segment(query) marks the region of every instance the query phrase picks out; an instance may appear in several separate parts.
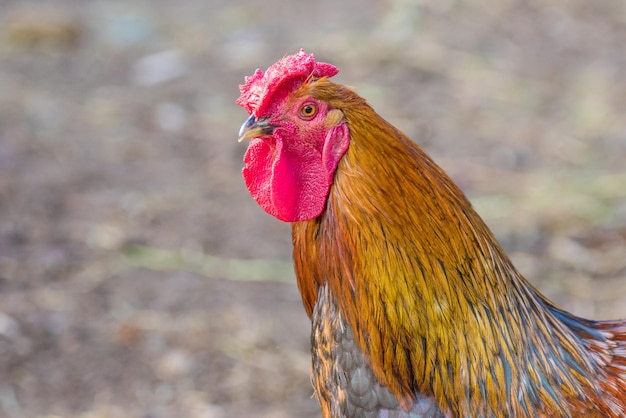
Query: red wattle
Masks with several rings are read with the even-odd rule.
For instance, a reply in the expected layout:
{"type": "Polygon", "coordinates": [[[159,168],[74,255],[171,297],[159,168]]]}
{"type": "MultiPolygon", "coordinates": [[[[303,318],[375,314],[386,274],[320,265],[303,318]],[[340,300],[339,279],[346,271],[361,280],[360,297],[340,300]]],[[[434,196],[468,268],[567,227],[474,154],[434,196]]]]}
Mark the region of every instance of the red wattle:
{"type": "Polygon", "coordinates": [[[348,148],[349,140],[348,128],[343,124],[331,129],[327,134],[322,152],[313,147],[295,144],[284,140],[277,133],[272,137],[253,139],[244,156],[245,166],[242,171],[245,182],[251,195],[266,212],[285,222],[293,222],[309,220],[318,217],[323,211],[338,162],[348,148]]]}

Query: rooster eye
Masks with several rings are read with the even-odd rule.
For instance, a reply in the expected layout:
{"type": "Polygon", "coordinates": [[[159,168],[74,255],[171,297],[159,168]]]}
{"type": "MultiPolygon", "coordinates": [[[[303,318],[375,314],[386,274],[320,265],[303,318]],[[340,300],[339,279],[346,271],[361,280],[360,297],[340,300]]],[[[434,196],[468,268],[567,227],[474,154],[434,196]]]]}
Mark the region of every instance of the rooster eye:
{"type": "Polygon", "coordinates": [[[316,114],[318,109],[316,104],[312,103],[305,103],[301,108],[299,113],[301,118],[307,120],[309,120],[313,118],[316,114]]]}

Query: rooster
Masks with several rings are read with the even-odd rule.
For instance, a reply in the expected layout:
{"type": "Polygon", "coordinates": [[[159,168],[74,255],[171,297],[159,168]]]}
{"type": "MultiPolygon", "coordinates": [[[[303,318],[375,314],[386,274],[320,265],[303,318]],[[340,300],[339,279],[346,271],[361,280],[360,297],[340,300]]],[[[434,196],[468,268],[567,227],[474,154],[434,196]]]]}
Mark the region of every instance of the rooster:
{"type": "Polygon", "coordinates": [[[349,88],[329,81],[339,70],[302,50],[245,79],[238,102],[251,115],[240,128],[239,140],[250,140],[244,159],[243,177],[251,195],[265,211],[282,221],[291,222],[296,276],[305,309],[312,322],[312,383],[324,418],[379,417],[413,418],[438,417],[626,417],[626,321],[589,321],[562,310],[546,298],[519,273],[463,193],[420,147],[373,111],[366,101],[349,88]]]}

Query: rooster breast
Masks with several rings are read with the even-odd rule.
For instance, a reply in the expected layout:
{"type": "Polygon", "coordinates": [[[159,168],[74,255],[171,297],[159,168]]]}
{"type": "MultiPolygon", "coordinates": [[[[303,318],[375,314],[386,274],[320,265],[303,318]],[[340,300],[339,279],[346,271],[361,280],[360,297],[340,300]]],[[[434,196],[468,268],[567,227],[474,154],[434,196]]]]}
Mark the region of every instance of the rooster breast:
{"type": "Polygon", "coordinates": [[[373,371],[368,364],[365,356],[355,343],[352,330],[342,317],[335,300],[329,290],[328,285],[324,285],[319,290],[312,318],[312,381],[316,396],[322,407],[323,418],[447,418],[432,398],[417,394],[411,410],[407,411],[402,408],[393,394],[386,388],[380,385],[376,379],[373,371]]]}

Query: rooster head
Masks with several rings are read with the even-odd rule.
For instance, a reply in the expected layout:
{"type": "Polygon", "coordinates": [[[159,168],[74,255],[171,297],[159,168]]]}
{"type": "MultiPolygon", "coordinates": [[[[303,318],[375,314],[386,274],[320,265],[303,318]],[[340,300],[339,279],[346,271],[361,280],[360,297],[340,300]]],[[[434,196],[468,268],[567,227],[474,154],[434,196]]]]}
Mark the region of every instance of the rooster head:
{"type": "Polygon", "coordinates": [[[251,114],[239,130],[239,140],[250,140],[244,159],[245,166],[242,171],[246,185],[252,196],[265,211],[281,220],[288,222],[304,221],[316,218],[323,212],[338,163],[349,146],[349,131],[341,110],[332,108],[325,102],[314,97],[313,91],[318,80],[334,76],[339,70],[331,64],[316,61],[314,56],[301,50],[296,54],[287,56],[269,67],[266,72],[258,70],[251,76],[245,78],[245,83],[240,86],[241,95],[236,102],[251,114]]]}

